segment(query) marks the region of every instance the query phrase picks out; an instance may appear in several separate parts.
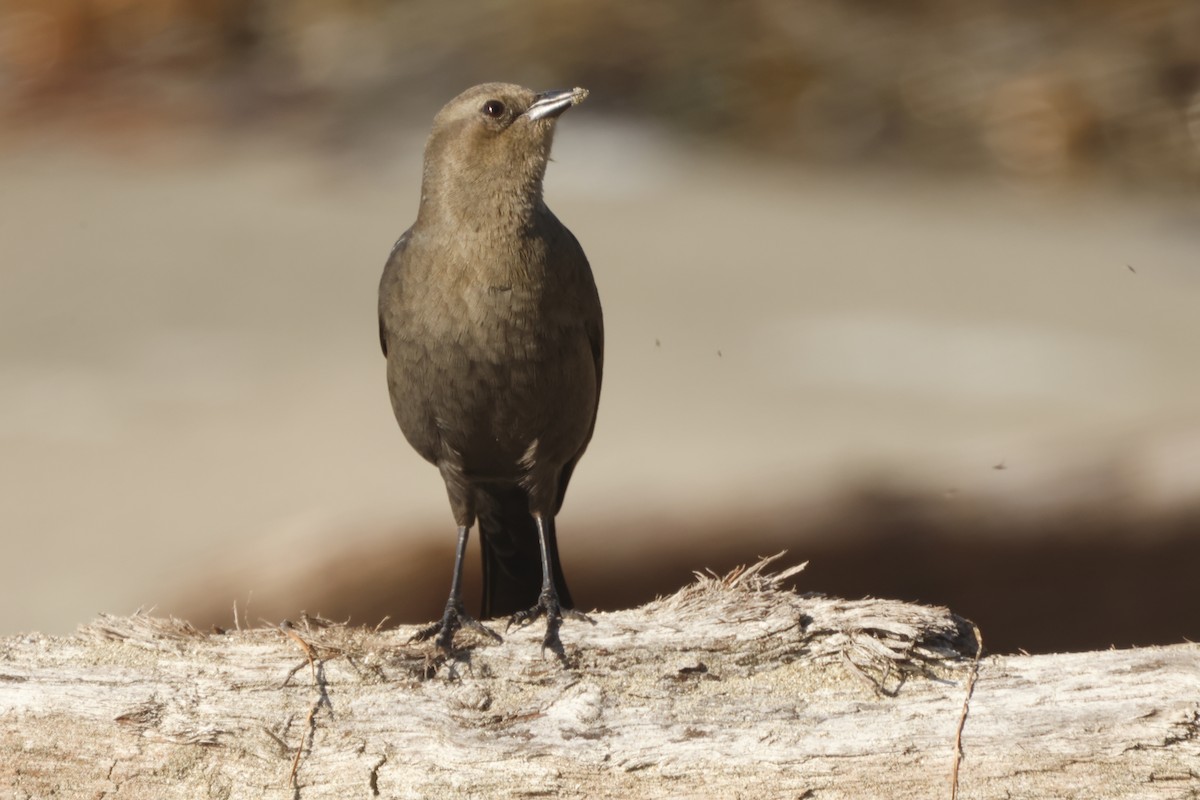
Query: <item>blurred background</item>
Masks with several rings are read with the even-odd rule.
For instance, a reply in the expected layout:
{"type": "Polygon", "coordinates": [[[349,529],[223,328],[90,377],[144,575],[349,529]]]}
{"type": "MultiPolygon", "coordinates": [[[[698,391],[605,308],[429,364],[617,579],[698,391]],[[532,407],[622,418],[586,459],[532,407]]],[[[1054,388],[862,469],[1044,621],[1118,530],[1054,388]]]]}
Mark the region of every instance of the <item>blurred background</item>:
{"type": "Polygon", "coordinates": [[[565,567],[580,606],[615,609],[676,590],[697,570],[723,570],[787,548],[786,563],[809,560],[799,590],[944,604],[978,622],[992,651],[1053,651],[1176,642],[1200,634],[1200,7],[1191,0],[763,0],[659,3],[329,0],[0,0],[0,585],[0,632],[67,632],[101,612],[129,613],[139,606],[225,626],[311,613],[369,624],[426,621],[439,615],[447,590],[455,534],[439,476],[404,443],[389,408],[375,322],[376,282],[391,244],[416,215],[422,145],[433,115],[453,94],[486,79],[592,90],[588,102],[561,120],[546,199],[588,250],[606,308],[606,382],[595,439],[575,475],[559,527],[565,567]]]}

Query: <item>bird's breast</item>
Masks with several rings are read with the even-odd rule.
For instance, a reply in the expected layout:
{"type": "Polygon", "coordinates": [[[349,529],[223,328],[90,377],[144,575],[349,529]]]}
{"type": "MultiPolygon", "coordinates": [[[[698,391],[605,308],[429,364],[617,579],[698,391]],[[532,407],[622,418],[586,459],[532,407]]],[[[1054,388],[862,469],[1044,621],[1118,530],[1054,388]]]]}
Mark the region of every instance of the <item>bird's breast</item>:
{"type": "MultiPolygon", "coordinates": [[[[507,278],[491,282],[462,283],[450,290],[424,292],[408,297],[408,313],[400,316],[388,348],[389,370],[412,407],[405,410],[404,417],[437,418],[445,429],[469,433],[476,442],[485,430],[492,439],[506,440],[510,430],[536,431],[565,424],[583,430],[590,421],[561,420],[553,408],[565,397],[594,397],[595,374],[586,334],[580,321],[556,312],[555,305],[540,288],[507,278]]],[[[529,442],[506,441],[506,449],[523,452],[529,442]]],[[[592,400],[573,404],[591,410],[592,400]]]]}

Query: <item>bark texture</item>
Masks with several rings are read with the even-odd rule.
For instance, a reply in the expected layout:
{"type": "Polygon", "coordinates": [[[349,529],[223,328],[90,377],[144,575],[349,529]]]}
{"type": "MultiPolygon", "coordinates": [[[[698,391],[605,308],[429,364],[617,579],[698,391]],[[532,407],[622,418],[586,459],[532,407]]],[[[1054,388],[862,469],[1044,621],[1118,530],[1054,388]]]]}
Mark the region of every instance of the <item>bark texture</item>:
{"type": "Polygon", "coordinates": [[[1200,645],[1075,654],[976,658],[977,630],[946,610],[882,600],[854,601],[799,595],[779,586],[800,568],[768,576],[765,562],[725,577],[706,576],[672,596],[632,610],[595,615],[596,625],[568,621],[563,630],[567,663],[540,652],[541,626],[511,632],[499,646],[480,641],[451,663],[436,658],[428,647],[405,644],[411,628],[380,632],[310,619],[277,627],[204,634],[183,621],[145,616],[99,618],[68,639],[29,634],[0,641],[0,797],[289,798],[557,797],[1004,798],[1200,798],[1200,645]]]}

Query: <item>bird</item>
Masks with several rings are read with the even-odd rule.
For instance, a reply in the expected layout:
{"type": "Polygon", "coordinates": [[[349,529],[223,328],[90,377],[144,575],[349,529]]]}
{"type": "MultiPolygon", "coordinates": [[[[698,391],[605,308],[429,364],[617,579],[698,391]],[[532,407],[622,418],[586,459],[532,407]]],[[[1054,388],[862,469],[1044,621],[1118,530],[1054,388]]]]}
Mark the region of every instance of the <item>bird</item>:
{"type": "Polygon", "coordinates": [[[483,566],[483,620],[509,616],[507,629],[546,618],[542,647],[564,657],[559,631],[564,617],[592,621],[574,607],[559,558],[555,522],[573,472],[593,436],[602,381],[604,340],[602,308],[590,265],[580,243],[543,202],[543,183],[558,117],[587,97],[585,88],[537,92],[515,84],[485,83],[463,91],[436,114],[424,153],[420,203],[415,222],[397,239],[384,268],[379,287],[379,330],[392,408],[403,435],[419,455],[439,469],[458,531],[449,595],[442,618],[417,632],[415,641],[432,639],[441,652],[452,654],[455,633],[466,627],[499,641],[501,636],[466,612],[461,598],[463,565],[471,527],[478,526],[483,566]]]}

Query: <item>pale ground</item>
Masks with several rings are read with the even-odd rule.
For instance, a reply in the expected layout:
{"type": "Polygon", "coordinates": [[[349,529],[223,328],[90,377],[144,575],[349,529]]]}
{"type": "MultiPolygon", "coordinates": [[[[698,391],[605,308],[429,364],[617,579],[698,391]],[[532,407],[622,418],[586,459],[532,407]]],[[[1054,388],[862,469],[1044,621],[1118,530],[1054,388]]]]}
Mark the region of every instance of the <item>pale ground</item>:
{"type": "MultiPolygon", "coordinates": [[[[606,382],[596,437],[571,487],[565,518],[653,515],[685,521],[730,507],[827,497],[847,480],[870,474],[922,491],[997,496],[1032,510],[1098,490],[1125,492],[1132,507],[1156,507],[1200,498],[1200,209],[1179,202],[878,175],[819,173],[691,149],[577,112],[562,125],[546,198],[588,250],[607,312],[606,382]]],[[[403,529],[452,532],[440,479],[404,443],[388,407],[374,311],[377,276],[392,242],[415,215],[422,136],[414,132],[375,152],[335,157],[260,139],[139,144],[119,152],[63,142],[9,143],[0,155],[0,427],[1,635],[21,630],[68,631],[102,611],[126,613],[141,605],[171,610],[173,598],[219,570],[265,575],[314,549],[403,529]]],[[[589,547],[637,547],[644,530],[617,530],[589,547]]]]}

